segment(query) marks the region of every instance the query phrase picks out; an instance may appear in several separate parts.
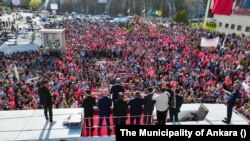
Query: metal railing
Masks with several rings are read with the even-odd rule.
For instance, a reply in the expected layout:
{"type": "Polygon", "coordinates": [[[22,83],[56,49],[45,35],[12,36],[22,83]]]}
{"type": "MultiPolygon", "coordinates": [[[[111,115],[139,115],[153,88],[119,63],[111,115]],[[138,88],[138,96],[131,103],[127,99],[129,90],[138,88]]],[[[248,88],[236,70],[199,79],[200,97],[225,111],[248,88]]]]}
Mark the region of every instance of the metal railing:
{"type": "Polygon", "coordinates": [[[114,116],[110,115],[109,117],[102,117],[98,116],[88,117],[82,119],[82,125],[81,129],[82,133],[82,136],[107,136],[114,135],[116,125],[154,125],[155,123],[155,115],[148,115],[130,116],[131,115],[123,116],[114,116]],[[107,125],[107,119],[108,120],[109,120],[110,125],[107,125]],[[102,124],[104,120],[106,123],[106,124],[102,124]],[[133,120],[134,124],[131,123],[131,120],[133,120]],[[147,122],[146,122],[146,118],[149,119],[150,121],[147,120],[147,122]],[[99,123],[101,119],[102,119],[102,123],[99,123]],[[136,120],[139,120],[139,124],[138,121],[136,124],[136,120]],[[106,133],[102,131],[106,130],[106,133]],[[129,119],[129,123],[127,122],[129,119]],[[93,124],[91,123],[92,121],[93,123],[93,124]],[[133,118],[135,119],[132,119],[133,118]]]}

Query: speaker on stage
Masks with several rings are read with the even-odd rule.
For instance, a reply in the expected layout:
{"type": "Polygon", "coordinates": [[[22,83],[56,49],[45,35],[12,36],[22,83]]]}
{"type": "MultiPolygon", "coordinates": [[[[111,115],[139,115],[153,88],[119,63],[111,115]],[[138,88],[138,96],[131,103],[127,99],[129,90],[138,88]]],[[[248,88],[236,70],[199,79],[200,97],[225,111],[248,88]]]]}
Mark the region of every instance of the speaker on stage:
{"type": "Polygon", "coordinates": [[[209,111],[207,107],[205,105],[201,104],[196,114],[197,114],[197,117],[199,121],[200,121],[204,120],[207,115],[209,111]]]}

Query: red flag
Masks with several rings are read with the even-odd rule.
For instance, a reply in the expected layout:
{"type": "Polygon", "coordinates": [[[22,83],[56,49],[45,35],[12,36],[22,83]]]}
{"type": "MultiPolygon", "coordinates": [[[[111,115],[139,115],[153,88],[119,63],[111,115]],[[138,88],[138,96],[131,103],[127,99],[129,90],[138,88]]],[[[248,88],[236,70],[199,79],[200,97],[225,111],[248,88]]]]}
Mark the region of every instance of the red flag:
{"type": "Polygon", "coordinates": [[[234,0],[214,0],[214,5],[212,11],[213,14],[226,15],[230,15],[231,13],[234,0]]]}

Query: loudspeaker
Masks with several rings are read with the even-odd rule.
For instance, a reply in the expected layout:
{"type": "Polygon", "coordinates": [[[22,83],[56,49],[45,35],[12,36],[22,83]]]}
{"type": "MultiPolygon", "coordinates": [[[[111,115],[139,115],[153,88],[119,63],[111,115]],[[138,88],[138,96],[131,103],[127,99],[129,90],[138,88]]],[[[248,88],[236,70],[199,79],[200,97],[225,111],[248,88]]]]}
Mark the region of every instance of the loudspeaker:
{"type": "Polygon", "coordinates": [[[200,121],[204,120],[207,115],[209,111],[205,105],[201,104],[196,114],[197,114],[197,117],[199,121],[200,121]]]}

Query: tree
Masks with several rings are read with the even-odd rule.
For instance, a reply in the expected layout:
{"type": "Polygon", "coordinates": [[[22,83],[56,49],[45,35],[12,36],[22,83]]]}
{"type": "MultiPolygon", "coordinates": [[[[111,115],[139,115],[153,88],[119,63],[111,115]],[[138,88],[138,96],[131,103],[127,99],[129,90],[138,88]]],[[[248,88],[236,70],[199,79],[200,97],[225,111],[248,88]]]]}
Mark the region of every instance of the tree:
{"type": "Polygon", "coordinates": [[[20,2],[20,6],[24,8],[28,9],[29,7],[30,0],[21,0],[20,2]]]}
{"type": "Polygon", "coordinates": [[[188,18],[186,10],[180,10],[182,11],[178,11],[175,16],[174,19],[175,22],[180,23],[188,23],[188,18]]]}
{"type": "Polygon", "coordinates": [[[31,0],[29,3],[29,5],[32,10],[36,10],[39,9],[40,5],[41,7],[42,1],[43,0],[31,0]]]}

